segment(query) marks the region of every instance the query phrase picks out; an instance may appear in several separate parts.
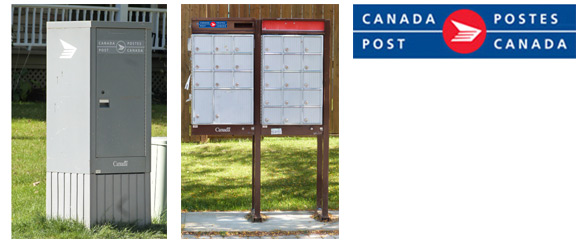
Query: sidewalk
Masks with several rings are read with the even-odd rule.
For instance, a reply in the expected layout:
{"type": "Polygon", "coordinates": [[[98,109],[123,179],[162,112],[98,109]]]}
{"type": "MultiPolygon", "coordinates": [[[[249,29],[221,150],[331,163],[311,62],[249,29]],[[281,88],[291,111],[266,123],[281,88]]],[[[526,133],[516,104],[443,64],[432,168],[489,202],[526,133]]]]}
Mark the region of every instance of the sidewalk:
{"type": "MultiPolygon", "coordinates": [[[[261,213],[269,217],[265,222],[257,223],[252,223],[245,219],[245,215],[249,212],[194,212],[182,213],[182,220],[183,232],[187,232],[183,236],[183,238],[196,238],[196,236],[188,233],[227,232],[258,232],[291,231],[295,232],[302,231],[306,234],[296,233],[296,235],[247,237],[212,235],[200,236],[200,238],[338,238],[338,235],[324,235],[309,233],[311,231],[330,231],[339,230],[339,221],[331,222],[320,222],[311,218],[313,211],[270,211],[261,213]]],[[[330,211],[330,215],[339,216],[339,211],[330,211]]]]}

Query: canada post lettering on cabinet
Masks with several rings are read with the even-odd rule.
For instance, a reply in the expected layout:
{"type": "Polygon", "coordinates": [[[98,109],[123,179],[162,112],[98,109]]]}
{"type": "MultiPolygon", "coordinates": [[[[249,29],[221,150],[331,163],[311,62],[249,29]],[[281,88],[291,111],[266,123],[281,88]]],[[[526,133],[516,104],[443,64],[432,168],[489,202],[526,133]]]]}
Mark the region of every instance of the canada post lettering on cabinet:
{"type": "Polygon", "coordinates": [[[354,5],[353,34],[353,58],[576,58],[576,5],[354,5]]]}

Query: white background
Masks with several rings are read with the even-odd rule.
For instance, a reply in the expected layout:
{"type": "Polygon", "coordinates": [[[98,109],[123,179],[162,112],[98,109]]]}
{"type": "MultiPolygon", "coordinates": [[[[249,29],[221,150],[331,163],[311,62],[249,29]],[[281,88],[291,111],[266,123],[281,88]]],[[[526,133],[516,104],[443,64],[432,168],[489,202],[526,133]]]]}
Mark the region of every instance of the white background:
{"type": "MultiPolygon", "coordinates": [[[[352,60],[352,3],[348,1],[272,1],[255,1],[255,3],[340,3],[340,95],[341,99],[340,190],[340,240],[276,241],[281,244],[371,243],[389,245],[582,245],[583,239],[583,65],[579,51],[577,60],[497,60],[493,59],[453,60],[352,60]]],[[[168,176],[168,238],[175,244],[273,244],[273,241],[180,240],[180,3],[226,3],[241,4],[249,1],[168,1],[168,18],[168,176]]],[[[1,106],[2,182],[0,188],[4,198],[0,203],[0,237],[4,240],[11,238],[10,177],[10,123],[10,5],[1,4],[3,40],[0,46],[5,52],[2,60],[1,106]]],[[[151,245],[170,242],[150,240],[136,242],[106,241],[113,244],[131,243],[151,245]]],[[[15,243],[79,244],[79,241],[61,241],[33,242],[20,240],[15,243]]],[[[557,3],[553,1],[516,1],[512,3],[557,3]]],[[[81,242],[95,245],[105,243],[98,240],[88,240],[81,242]]],[[[442,3],[481,3],[472,1],[451,1],[442,3]]],[[[400,3],[389,1],[368,1],[381,4],[400,3]]],[[[437,3],[433,1],[417,1],[414,3],[437,3]]],[[[577,38],[581,50],[581,38],[577,38]]]]}

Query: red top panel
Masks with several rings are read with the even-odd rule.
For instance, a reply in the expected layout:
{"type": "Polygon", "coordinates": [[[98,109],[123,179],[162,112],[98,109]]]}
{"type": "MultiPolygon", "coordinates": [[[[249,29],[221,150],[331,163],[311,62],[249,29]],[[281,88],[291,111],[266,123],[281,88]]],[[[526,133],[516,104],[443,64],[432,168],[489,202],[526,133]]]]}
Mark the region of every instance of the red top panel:
{"type": "Polygon", "coordinates": [[[325,25],[325,21],[312,21],[290,20],[263,20],[262,23],[262,30],[273,30],[296,31],[324,31],[325,25]]]}

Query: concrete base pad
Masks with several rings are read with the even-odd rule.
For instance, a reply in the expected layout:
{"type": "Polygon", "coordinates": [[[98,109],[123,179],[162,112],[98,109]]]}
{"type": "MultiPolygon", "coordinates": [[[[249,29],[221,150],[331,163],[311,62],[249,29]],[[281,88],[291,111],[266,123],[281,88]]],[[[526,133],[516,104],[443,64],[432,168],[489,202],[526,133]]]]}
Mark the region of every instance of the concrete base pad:
{"type": "MultiPolygon", "coordinates": [[[[249,222],[244,216],[250,212],[194,212],[182,213],[182,217],[183,231],[188,232],[230,231],[301,231],[324,230],[339,230],[339,221],[329,222],[320,222],[312,219],[313,211],[267,211],[262,213],[267,216],[267,220],[263,222],[249,222]]],[[[339,216],[339,211],[328,211],[332,216],[339,216]]]]}

